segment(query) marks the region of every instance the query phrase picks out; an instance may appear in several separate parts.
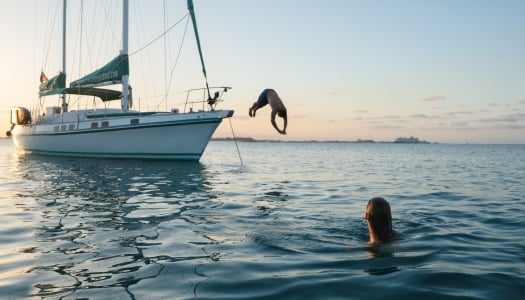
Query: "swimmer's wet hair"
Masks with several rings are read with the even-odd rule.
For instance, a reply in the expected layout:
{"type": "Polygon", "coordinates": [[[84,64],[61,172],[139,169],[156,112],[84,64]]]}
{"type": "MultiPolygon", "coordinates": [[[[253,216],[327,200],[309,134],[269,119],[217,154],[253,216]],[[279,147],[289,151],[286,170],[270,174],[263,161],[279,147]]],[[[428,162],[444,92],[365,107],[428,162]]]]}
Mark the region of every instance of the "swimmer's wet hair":
{"type": "Polygon", "coordinates": [[[392,221],[391,210],[389,203],[384,198],[380,197],[376,197],[369,200],[366,210],[365,218],[371,226],[374,233],[381,242],[390,242],[393,237],[392,221]]]}

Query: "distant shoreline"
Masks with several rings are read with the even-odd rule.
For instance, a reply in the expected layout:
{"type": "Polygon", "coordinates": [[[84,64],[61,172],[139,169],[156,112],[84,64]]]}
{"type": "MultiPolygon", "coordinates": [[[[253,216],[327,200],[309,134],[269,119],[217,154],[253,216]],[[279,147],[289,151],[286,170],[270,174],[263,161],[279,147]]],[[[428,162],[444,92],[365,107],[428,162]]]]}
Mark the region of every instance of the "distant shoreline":
{"type": "MultiPolygon", "coordinates": [[[[442,143],[438,142],[430,142],[426,141],[412,142],[381,141],[377,141],[368,139],[359,139],[354,141],[348,140],[284,140],[262,139],[256,139],[249,137],[239,137],[235,138],[229,137],[223,138],[212,138],[211,141],[230,141],[249,142],[260,143],[258,142],[281,143],[344,143],[367,144],[446,144],[469,145],[469,144],[476,145],[525,145],[525,144],[521,143],[472,143],[466,142],[462,143],[446,142],[442,143]]],[[[0,140],[8,140],[12,137],[4,136],[0,136],[0,140]]]]}
{"type": "MultiPolygon", "coordinates": [[[[376,141],[369,139],[359,139],[354,141],[346,140],[295,140],[287,141],[283,140],[263,139],[261,140],[250,137],[239,137],[235,138],[231,137],[223,137],[221,138],[212,138],[211,141],[229,141],[252,142],[261,142],[288,143],[286,142],[295,143],[327,143],[325,142],[334,143],[387,143],[410,144],[431,144],[430,142],[418,139],[413,137],[407,138],[398,138],[394,141],[376,141]]],[[[436,145],[437,143],[431,143],[436,145]]]]}

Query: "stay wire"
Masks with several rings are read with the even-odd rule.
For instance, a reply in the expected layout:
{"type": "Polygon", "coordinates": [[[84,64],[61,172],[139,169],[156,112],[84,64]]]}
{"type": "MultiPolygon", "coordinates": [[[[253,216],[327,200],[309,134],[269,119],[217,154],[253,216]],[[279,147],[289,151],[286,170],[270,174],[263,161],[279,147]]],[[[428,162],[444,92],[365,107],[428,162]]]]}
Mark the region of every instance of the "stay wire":
{"type": "Polygon", "coordinates": [[[131,56],[141,51],[157,41],[158,40],[165,35],[181,22],[190,15],[189,14],[189,13],[185,15],[175,23],[171,26],[164,32],[145,45],[140,48],[129,54],[129,56],[131,56]]]}

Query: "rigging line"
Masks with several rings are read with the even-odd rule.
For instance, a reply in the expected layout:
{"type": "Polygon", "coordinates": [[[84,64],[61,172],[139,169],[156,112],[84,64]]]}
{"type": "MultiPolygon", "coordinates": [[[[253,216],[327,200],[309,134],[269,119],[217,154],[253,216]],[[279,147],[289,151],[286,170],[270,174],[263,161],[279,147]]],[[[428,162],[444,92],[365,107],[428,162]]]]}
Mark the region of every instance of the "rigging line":
{"type": "Polygon", "coordinates": [[[141,51],[147,47],[154,43],[170,31],[176,26],[183,20],[189,16],[189,13],[188,13],[185,15],[174,24],[168,28],[165,32],[161,33],[158,37],[154,38],[153,40],[140,48],[129,54],[129,56],[131,56],[141,51]]]}
{"type": "MultiPolygon", "coordinates": [[[[52,36],[51,33],[52,33],[55,26],[55,23],[57,19],[57,15],[59,11],[59,3],[58,3],[53,16],[51,25],[50,28],[48,26],[50,25],[48,21],[46,24],[45,36],[52,36]]],[[[41,66],[43,68],[47,66],[47,64],[49,56],[51,50],[50,50],[53,43],[52,41],[49,41],[47,47],[46,46],[44,41],[44,48],[47,48],[47,50],[44,50],[45,56],[42,61],[41,66]]],[[[51,10],[51,6],[48,6],[48,12],[47,16],[49,20],[50,18],[51,10]]]]}
{"type": "MultiPolygon", "coordinates": [[[[106,6],[107,1],[101,1],[103,10],[106,17],[104,18],[105,22],[103,27],[107,28],[107,30],[111,31],[111,36],[112,34],[113,39],[109,41],[107,45],[111,45],[111,47],[115,47],[116,49],[120,49],[122,44],[122,35],[116,32],[114,28],[119,28],[114,24],[118,24],[117,19],[114,18],[110,12],[114,11],[118,11],[117,7],[119,6],[116,2],[113,7],[106,6]],[[109,22],[113,20],[113,24],[109,22]]],[[[104,35],[105,37],[106,30],[102,29],[102,35],[101,42],[105,40],[104,35]]],[[[97,4],[95,8],[94,16],[97,16],[96,12],[99,7],[97,4]]],[[[100,53],[103,47],[99,47],[99,55],[96,56],[100,58],[100,53]]]]}
{"type": "MultiPolygon", "coordinates": [[[[73,78],[82,75],[82,64],[84,60],[83,51],[85,49],[83,45],[84,37],[83,37],[85,33],[86,37],[88,32],[84,33],[85,27],[84,26],[84,2],[80,1],[79,8],[74,17],[78,22],[76,23],[75,34],[70,34],[71,38],[70,44],[72,49],[68,52],[71,54],[68,58],[69,64],[69,71],[64,70],[68,75],[68,79],[73,78]],[[77,64],[78,62],[78,66],[74,66],[77,64]]],[[[70,31],[73,32],[73,30],[70,31]]]]}
{"type": "Polygon", "coordinates": [[[187,21],[185,26],[184,33],[182,37],[181,42],[178,53],[173,66],[171,70],[170,76],[167,87],[166,86],[166,91],[164,100],[167,102],[168,95],[170,91],[171,86],[173,79],[173,75],[175,71],[175,69],[178,63],[182,50],[187,31],[189,23],[189,18],[187,18],[187,21]]]}
{"type": "Polygon", "coordinates": [[[229,118],[228,117],[230,126],[232,133],[232,134],[236,147],[237,151],[241,164],[241,166],[244,166],[240,151],[238,146],[237,139],[234,132],[231,120],[231,118],[229,118]]]}
{"type": "MultiPolygon", "coordinates": [[[[83,54],[82,50],[83,50],[82,40],[83,42],[82,35],[84,27],[84,4],[83,0],[80,3],[81,8],[80,9],[80,14],[79,18],[80,20],[79,24],[80,28],[79,29],[80,33],[79,46],[79,64],[78,68],[79,72],[81,72],[82,68],[82,62],[83,54]]],[[[82,73],[79,73],[79,75],[82,74],[82,73]]]]}
{"type": "MultiPolygon", "coordinates": [[[[166,31],[167,23],[167,19],[166,0],[164,0],[163,3],[163,11],[164,9],[163,18],[163,30],[166,31]]],[[[166,63],[164,65],[164,88],[167,92],[168,88],[168,79],[167,73],[168,67],[166,63]]],[[[163,35],[164,51],[164,62],[167,62],[167,54],[168,56],[167,49],[167,35],[165,34],[163,35]]],[[[166,102],[166,109],[167,111],[167,106],[168,104],[166,100],[166,102]]]]}
{"type": "MultiPolygon", "coordinates": [[[[33,14],[34,12],[33,19],[33,41],[37,41],[38,24],[37,19],[37,15],[38,9],[36,5],[32,7],[34,8],[33,14]]],[[[32,59],[33,67],[33,71],[36,67],[37,61],[37,47],[33,47],[33,55],[32,59]]],[[[43,68],[42,63],[39,67],[41,68],[41,71],[43,71],[43,68]]]]}

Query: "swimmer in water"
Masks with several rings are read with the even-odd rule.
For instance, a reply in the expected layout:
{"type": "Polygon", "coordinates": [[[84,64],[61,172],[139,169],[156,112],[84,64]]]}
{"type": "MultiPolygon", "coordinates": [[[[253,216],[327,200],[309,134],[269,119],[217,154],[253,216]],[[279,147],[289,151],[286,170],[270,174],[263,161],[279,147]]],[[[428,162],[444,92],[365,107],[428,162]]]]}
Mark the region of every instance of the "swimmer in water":
{"type": "Polygon", "coordinates": [[[260,95],[258,99],[252,106],[249,110],[249,117],[255,117],[256,112],[259,108],[263,107],[268,104],[269,104],[272,110],[271,117],[271,122],[274,128],[281,134],[285,135],[287,126],[287,110],[282,101],[275,91],[276,90],[270,89],[265,89],[260,95]],[[282,130],[277,127],[276,120],[276,115],[284,119],[284,126],[282,130]]]}
{"type": "Polygon", "coordinates": [[[393,240],[394,232],[392,228],[392,222],[391,209],[389,203],[385,199],[380,197],[376,197],[369,200],[366,210],[365,215],[365,219],[367,220],[370,239],[370,243],[376,245],[389,242],[393,240]]]}

